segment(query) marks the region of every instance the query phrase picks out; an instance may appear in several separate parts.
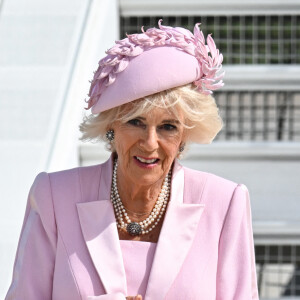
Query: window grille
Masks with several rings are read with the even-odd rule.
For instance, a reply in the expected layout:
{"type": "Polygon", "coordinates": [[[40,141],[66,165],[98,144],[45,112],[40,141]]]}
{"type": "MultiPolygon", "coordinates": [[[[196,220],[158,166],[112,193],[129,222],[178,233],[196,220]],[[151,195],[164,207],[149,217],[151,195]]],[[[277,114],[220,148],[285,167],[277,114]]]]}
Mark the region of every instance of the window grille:
{"type": "Polygon", "coordinates": [[[215,98],[220,110],[220,114],[225,124],[224,128],[217,137],[218,140],[229,140],[266,141],[300,141],[300,92],[282,91],[284,92],[254,91],[249,92],[243,91],[226,91],[215,93],[215,98]]]}
{"type": "Polygon", "coordinates": [[[258,289],[259,289],[260,298],[265,300],[270,299],[300,299],[300,245],[256,245],[255,247],[257,270],[258,289]],[[293,296],[293,298],[289,297],[293,296]]]}
{"type": "Polygon", "coordinates": [[[300,64],[300,16],[294,15],[275,15],[273,16],[190,16],[143,16],[145,17],[122,16],[120,22],[120,31],[122,39],[127,34],[140,32],[141,26],[145,26],[146,29],[157,25],[159,19],[163,19],[163,24],[171,26],[183,26],[193,31],[194,23],[202,23],[201,28],[205,35],[212,33],[217,45],[224,56],[224,64],[300,64]]]}

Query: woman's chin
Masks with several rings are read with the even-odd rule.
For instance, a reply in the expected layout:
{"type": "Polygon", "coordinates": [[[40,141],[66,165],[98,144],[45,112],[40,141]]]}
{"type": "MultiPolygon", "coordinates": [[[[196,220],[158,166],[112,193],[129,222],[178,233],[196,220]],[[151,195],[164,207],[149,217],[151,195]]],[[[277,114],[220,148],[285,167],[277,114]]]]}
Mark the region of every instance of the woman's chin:
{"type": "Polygon", "coordinates": [[[134,176],[129,176],[133,179],[131,181],[136,185],[148,187],[156,184],[159,182],[160,182],[160,184],[164,177],[162,173],[160,172],[158,173],[154,172],[150,172],[146,173],[139,172],[134,174],[132,175],[134,176]]]}

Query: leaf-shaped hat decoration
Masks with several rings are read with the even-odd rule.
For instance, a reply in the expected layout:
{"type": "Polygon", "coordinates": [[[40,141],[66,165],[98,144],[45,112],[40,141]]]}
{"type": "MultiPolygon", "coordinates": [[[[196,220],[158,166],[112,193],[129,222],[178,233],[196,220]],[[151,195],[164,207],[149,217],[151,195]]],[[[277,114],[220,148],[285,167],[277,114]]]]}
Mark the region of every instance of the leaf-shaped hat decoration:
{"type": "Polygon", "coordinates": [[[197,87],[199,92],[206,94],[211,94],[213,90],[218,89],[224,85],[222,80],[225,72],[221,72],[223,57],[217,48],[211,35],[208,35],[205,44],[205,37],[199,27],[199,23],[195,24],[193,35],[189,30],[179,27],[161,26],[162,20],[159,20],[158,24],[159,28],[150,28],[145,32],[142,26],[142,33],[127,35],[127,38],[115,42],[113,47],[106,51],[107,56],[100,60],[98,68],[94,74],[89,93],[88,107],[86,109],[90,108],[96,104],[104,90],[118,79],[118,74],[124,71],[130,63],[130,60],[146,51],[159,47],[174,47],[195,57],[199,63],[200,71],[199,77],[193,82],[197,87]]]}

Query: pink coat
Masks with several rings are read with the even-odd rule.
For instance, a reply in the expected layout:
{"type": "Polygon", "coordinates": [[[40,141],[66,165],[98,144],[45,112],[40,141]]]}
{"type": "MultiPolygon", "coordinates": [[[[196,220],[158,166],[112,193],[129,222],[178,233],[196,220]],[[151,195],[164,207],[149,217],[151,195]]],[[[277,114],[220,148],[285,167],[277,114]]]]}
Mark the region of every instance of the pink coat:
{"type": "MultiPolygon", "coordinates": [[[[83,167],[55,173],[42,173],[38,175],[30,191],[28,203],[15,263],[12,283],[5,300],[79,300],[96,299],[103,300],[124,299],[127,294],[126,279],[113,209],[110,200],[110,192],[112,173],[112,158],[102,165],[83,167]]],[[[144,300],[174,299],[219,300],[237,300],[258,299],[250,207],[248,192],[245,186],[236,184],[216,176],[183,167],[176,162],[173,170],[171,196],[156,250],[144,300]]]]}

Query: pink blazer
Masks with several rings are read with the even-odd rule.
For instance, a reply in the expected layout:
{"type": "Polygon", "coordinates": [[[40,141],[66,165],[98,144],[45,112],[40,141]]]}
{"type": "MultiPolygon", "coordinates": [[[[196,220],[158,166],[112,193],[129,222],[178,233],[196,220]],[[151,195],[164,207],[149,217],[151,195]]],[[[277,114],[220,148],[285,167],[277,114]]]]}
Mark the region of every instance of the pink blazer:
{"type": "MultiPolygon", "coordinates": [[[[42,173],[38,175],[30,191],[27,208],[15,262],[12,282],[5,300],[79,300],[96,299],[103,300],[124,299],[127,294],[126,279],[113,209],[110,200],[110,192],[112,172],[112,158],[102,165],[83,167],[55,173],[42,173]]],[[[183,167],[176,162],[173,170],[171,196],[157,246],[144,300],[174,299],[219,300],[237,300],[258,299],[249,196],[245,186],[236,184],[216,176],[183,167]]]]}

